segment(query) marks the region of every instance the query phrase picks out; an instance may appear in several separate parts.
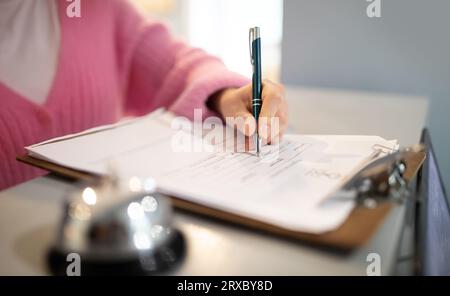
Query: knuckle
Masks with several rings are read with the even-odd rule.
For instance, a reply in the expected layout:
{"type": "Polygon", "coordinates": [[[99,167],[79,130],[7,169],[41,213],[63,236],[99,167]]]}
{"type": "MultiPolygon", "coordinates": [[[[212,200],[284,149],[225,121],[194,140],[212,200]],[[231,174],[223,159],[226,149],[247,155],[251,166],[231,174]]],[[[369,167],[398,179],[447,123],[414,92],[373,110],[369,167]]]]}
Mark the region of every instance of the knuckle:
{"type": "Polygon", "coordinates": [[[284,97],[282,97],[284,96],[280,93],[277,92],[273,94],[272,97],[272,98],[275,102],[280,103],[282,102],[284,97]]]}

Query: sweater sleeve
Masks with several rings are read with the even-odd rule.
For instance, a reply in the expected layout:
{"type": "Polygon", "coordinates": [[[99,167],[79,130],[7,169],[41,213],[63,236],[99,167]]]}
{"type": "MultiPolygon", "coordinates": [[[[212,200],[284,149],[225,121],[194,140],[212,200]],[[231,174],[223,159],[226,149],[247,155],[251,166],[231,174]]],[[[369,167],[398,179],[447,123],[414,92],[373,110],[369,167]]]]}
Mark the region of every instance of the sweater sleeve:
{"type": "Polygon", "coordinates": [[[232,87],[240,87],[249,82],[247,78],[229,71],[219,59],[207,54],[202,50],[190,47],[184,41],[173,39],[166,26],[161,23],[147,19],[128,3],[122,2],[118,14],[119,26],[117,31],[118,47],[122,53],[119,63],[124,72],[125,106],[126,113],[137,115],[141,115],[159,107],[164,107],[175,113],[193,119],[194,109],[201,109],[203,118],[213,114],[206,106],[207,99],[219,90],[232,87]]]}

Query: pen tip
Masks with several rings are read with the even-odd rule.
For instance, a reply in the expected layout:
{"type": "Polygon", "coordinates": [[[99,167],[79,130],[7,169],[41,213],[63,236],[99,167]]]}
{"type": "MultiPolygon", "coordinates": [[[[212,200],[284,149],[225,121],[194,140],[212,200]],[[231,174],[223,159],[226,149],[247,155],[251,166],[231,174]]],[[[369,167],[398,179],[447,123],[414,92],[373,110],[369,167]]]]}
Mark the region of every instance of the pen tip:
{"type": "Polygon", "coordinates": [[[259,157],[260,155],[262,143],[262,141],[261,137],[258,136],[257,141],[257,156],[259,157]]]}

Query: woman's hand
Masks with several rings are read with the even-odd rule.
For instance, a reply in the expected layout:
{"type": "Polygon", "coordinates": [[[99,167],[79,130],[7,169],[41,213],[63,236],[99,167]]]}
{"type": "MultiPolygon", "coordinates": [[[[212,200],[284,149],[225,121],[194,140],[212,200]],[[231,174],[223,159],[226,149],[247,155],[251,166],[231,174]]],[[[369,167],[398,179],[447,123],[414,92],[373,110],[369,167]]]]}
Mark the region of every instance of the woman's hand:
{"type": "MultiPolygon", "coordinates": [[[[263,140],[263,143],[273,143],[281,139],[287,127],[288,123],[287,105],[285,97],[284,87],[280,84],[275,83],[268,80],[264,80],[262,90],[262,107],[260,113],[258,131],[263,140]]],[[[239,118],[245,124],[238,124],[233,127],[236,128],[245,135],[247,140],[246,147],[253,149],[252,145],[253,141],[248,140],[255,133],[256,121],[252,114],[252,108],[251,104],[252,96],[252,85],[249,84],[245,86],[237,89],[227,89],[222,91],[210,100],[211,107],[216,111],[221,114],[228,124],[231,121],[226,118],[233,119],[237,123],[239,118]]]]}

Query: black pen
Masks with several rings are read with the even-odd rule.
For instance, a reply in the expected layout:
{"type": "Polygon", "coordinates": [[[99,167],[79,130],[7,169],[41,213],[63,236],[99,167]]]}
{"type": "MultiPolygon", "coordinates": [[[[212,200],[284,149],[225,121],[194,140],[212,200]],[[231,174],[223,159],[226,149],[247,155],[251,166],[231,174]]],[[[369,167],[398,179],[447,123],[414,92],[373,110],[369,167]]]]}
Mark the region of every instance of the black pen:
{"type": "Polygon", "coordinates": [[[252,112],[254,117],[256,121],[256,136],[255,140],[256,144],[256,151],[258,157],[260,155],[261,145],[262,140],[259,135],[259,131],[258,126],[259,118],[262,102],[262,84],[261,61],[261,48],[260,27],[255,27],[250,29],[249,36],[249,43],[251,63],[253,67],[252,84],[252,112]]]}

